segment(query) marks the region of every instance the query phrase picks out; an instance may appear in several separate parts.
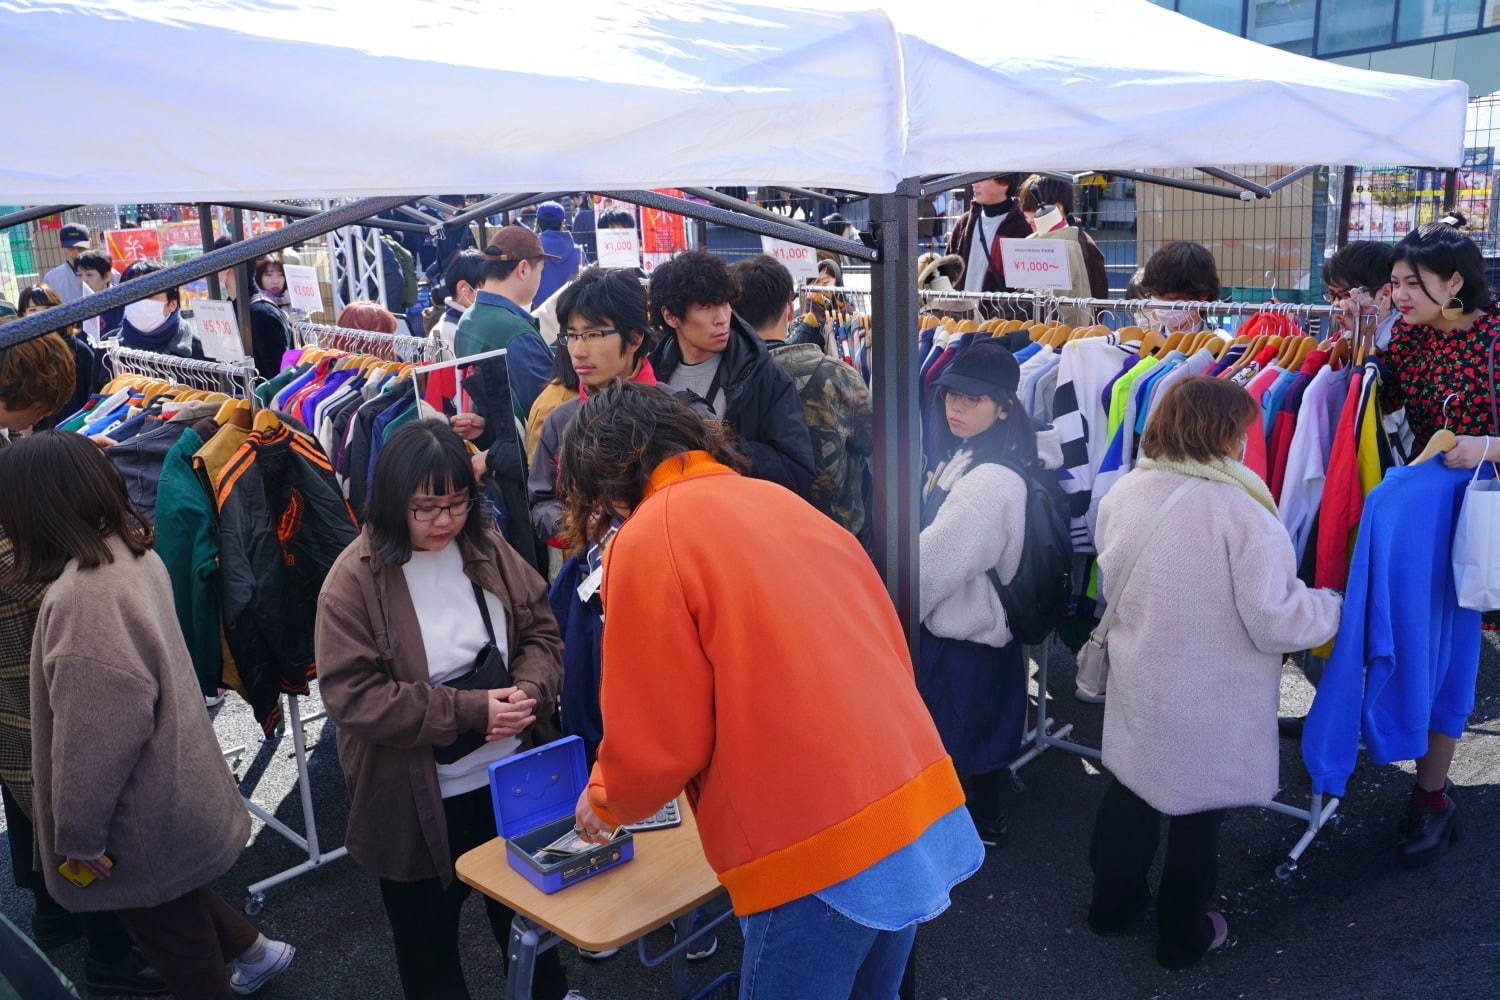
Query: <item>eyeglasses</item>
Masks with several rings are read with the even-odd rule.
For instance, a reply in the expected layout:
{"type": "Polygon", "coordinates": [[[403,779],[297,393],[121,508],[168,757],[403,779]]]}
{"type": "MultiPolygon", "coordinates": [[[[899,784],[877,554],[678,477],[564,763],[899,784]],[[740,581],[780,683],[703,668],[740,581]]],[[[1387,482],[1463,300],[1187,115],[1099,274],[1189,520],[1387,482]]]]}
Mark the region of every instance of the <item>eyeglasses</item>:
{"type": "Polygon", "coordinates": [[[573,342],[580,342],[586,345],[593,345],[610,336],[618,335],[620,331],[613,329],[601,329],[601,330],[576,333],[563,332],[559,334],[558,341],[564,347],[573,342]]]}
{"type": "Polygon", "coordinates": [[[966,410],[979,405],[986,397],[970,395],[949,390],[945,394],[945,401],[956,408],[966,410]]]}
{"type": "Polygon", "coordinates": [[[409,508],[414,519],[420,523],[427,523],[435,521],[441,514],[446,512],[453,520],[465,516],[474,504],[473,498],[467,498],[446,505],[434,506],[414,506],[409,508]]]}

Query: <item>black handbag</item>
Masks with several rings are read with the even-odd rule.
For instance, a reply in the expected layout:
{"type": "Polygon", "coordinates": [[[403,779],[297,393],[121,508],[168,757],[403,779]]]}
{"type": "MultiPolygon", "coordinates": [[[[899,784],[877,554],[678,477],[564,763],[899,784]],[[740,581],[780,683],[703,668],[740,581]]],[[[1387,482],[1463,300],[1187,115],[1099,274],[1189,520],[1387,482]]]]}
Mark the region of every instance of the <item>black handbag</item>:
{"type": "MultiPolygon", "coordinates": [[[[504,657],[497,648],[492,621],[482,589],[474,582],[473,589],[486,630],[488,640],[475,657],[472,668],[466,673],[443,683],[443,686],[459,690],[487,690],[513,687],[512,677],[504,657]]],[[[444,746],[433,748],[435,762],[442,765],[451,764],[482,747],[486,741],[486,732],[466,732],[460,734],[454,741],[444,746]]]]}

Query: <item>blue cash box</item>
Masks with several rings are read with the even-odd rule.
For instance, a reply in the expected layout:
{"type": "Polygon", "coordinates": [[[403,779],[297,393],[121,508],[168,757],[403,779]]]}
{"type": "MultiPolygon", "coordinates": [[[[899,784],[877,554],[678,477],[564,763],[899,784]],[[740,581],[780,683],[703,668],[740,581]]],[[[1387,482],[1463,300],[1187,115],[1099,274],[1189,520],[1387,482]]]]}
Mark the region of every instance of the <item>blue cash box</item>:
{"type": "Polygon", "coordinates": [[[488,771],[497,831],[505,841],[508,863],[544,893],[553,893],[631,860],[634,852],[633,835],[626,831],[609,844],[597,845],[588,852],[563,858],[537,857],[537,852],[573,829],[577,802],[589,780],[583,742],[578,736],[570,736],[529,751],[490,764],[488,771]]]}

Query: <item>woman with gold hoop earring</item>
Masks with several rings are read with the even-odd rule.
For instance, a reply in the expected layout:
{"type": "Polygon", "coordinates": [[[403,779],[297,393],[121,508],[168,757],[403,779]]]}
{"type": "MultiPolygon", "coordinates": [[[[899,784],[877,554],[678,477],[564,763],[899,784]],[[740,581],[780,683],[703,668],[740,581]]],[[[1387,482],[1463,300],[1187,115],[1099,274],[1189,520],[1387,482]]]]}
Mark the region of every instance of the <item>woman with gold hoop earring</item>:
{"type": "MultiPolygon", "coordinates": [[[[1460,229],[1467,221],[1456,212],[1440,222],[1426,224],[1406,236],[1395,249],[1392,270],[1392,302],[1400,314],[1383,357],[1385,372],[1381,400],[1386,413],[1404,406],[1418,446],[1423,447],[1437,431],[1447,428],[1457,436],[1457,445],[1441,457],[1447,467],[1472,469],[1486,461],[1500,461],[1500,408],[1494,376],[1500,365],[1500,309],[1484,277],[1485,263],[1480,249],[1460,229]]],[[[1458,810],[1447,775],[1456,749],[1457,739],[1436,731],[1430,733],[1427,754],[1418,760],[1411,803],[1401,828],[1400,861],[1408,867],[1419,867],[1437,859],[1454,837],[1458,810]]]]}

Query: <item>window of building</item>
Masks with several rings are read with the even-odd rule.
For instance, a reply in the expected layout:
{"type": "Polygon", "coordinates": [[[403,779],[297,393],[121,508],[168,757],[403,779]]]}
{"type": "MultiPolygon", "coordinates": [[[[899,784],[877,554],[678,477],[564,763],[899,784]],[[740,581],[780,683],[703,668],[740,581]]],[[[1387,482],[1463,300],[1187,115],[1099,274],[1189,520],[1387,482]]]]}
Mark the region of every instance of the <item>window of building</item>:
{"type": "Polygon", "coordinates": [[[1317,0],[1251,0],[1248,15],[1248,37],[1256,41],[1300,54],[1311,55],[1312,51],[1317,0]]]}
{"type": "Polygon", "coordinates": [[[1487,8],[1483,23],[1483,27],[1489,28],[1500,27],[1500,0],[1488,0],[1487,8]]]}
{"type": "Polygon", "coordinates": [[[1402,0],[1397,21],[1397,41],[1413,41],[1473,30],[1479,26],[1479,18],[1483,0],[1402,0]]]}
{"type": "Polygon", "coordinates": [[[1242,28],[1243,0],[1179,0],[1177,7],[1178,12],[1200,22],[1236,35],[1240,35],[1242,28]]]}
{"type": "Polygon", "coordinates": [[[1320,15],[1320,26],[1318,43],[1319,53],[1337,52],[1389,45],[1392,35],[1392,26],[1395,19],[1395,0],[1323,0],[1320,15]]]}

